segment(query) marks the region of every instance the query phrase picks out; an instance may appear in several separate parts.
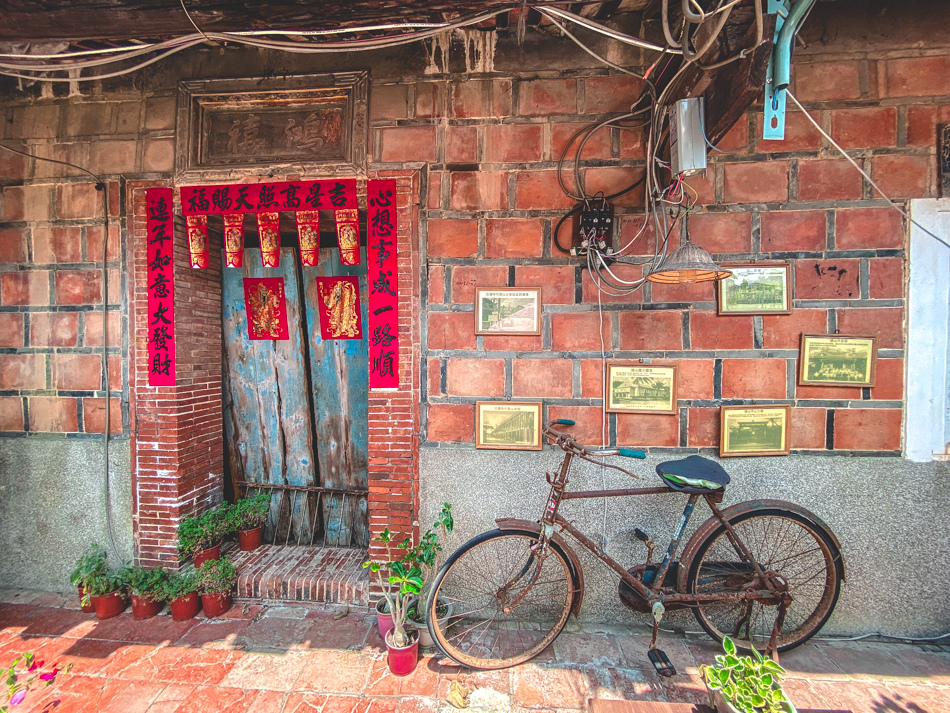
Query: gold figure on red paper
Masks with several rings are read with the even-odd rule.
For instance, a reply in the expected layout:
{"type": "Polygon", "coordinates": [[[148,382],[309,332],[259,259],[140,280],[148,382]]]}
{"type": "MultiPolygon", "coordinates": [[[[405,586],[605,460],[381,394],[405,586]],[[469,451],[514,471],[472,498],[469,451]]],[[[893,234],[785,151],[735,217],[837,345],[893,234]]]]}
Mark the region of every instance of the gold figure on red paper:
{"type": "Polygon", "coordinates": [[[359,335],[359,316],[357,310],[357,298],[355,286],[349,282],[337,281],[329,292],[324,292],[322,283],[320,286],[321,294],[329,321],[329,333],[333,338],[348,337],[355,337],[359,335]]]}
{"type": "Polygon", "coordinates": [[[279,338],[281,333],[280,322],[282,300],[276,291],[268,288],[265,284],[259,283],[248,296],[248,304],[250,308],[249,318],[253,324],[255,332],[261,336],[273,338],[279,338]]]}

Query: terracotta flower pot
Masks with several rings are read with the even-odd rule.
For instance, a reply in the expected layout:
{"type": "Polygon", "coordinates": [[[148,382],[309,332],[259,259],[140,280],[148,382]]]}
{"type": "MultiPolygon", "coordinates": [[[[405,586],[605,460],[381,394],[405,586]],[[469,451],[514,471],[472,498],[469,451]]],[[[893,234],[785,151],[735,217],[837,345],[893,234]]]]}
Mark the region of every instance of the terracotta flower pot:
{"type": "Polygon", "coordinates": [[[248,530],[238,530],[238,536],[239,546],[241,551],[252,551],[259,547],[262,543],[263,526],[248,530]]]}
{"type": "Polygon", "coordinates": [[[144,599],[133,593],[131,596],[131,602],[133,617],[136,619],[145,619],[153,617],[160,613],[164,605],[163,601],[153,601],[144,599]]]}
{"type": "Polygon", "coordinates": [[[411,641],[406,647],[396,647],[393,643],[393,631],[387,634],[385,640],[388,652],[388,666],[393,675],[402,676],[411,674],[417,666],[419,642],[418,632],[409,629],[407,633],[411,641]]]}
{"type": "Polygon", "coordinates": [[[200,609],[200,600],[197,592],[190,592],[189,594],[171,600],[170,607],[172,618],[176,621],[183,621],[195,617],[200,609]]]}
{"type": "Polygon", "coordinates": [[[111,618],[120,614],[125,610],[127,603],[123,591],[115,591],[104,595],[96,596],[91,596],[92,603],[95,609],[96,614],[99,619],[106,619],[111,618]]]}
{"type": "Polygon", "coordinates": [[[385,640],[386,636],[394,627],[394,625],[391,613],[386,613],[387,603],[384,597],[377,601],[376,608],[378,629],[381,638],[385,640]]]}
{"type": "Polygon", "coordinates": [[[216,545],[207,549],[199,551],[193,555],[193,562],[195,569],[199,569],[203,563],[207,561],[220,559],[221,553],[221,544],[220,542],[216,545]]]}
{"type": "Polygon", "coordinates": [[[206,616],[210,618],[218,616],[228,611],[232,605],[232,599],[230,591],[225,592],[211,593],[205,593],[201,594],[202,607],[206,616]]]}
{"type": "Polygon", "coordinates": [[[78,595],[80,600],[81,610],[85,613],[91,613],[95,612],[95,607],[92,603],[91,600],[87,603],[83,604],[84,592],[84,588],[81,584],[77,586],[78,595]]]}

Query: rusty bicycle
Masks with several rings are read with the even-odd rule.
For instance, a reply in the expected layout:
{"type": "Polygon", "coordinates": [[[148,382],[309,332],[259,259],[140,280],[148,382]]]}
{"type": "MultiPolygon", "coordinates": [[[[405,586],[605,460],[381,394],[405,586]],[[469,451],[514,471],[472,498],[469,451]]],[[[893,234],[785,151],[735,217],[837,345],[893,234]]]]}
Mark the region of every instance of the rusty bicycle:
{"type": "Polygon", "coordinates": [[[552,425],[573,426],[574,422],[562,419],[547,423],[543,435],[566,452],[558,472],[545,474],[551,490],[540,520],[496,519],[497,529],[480,534],[459,548],[440,569],[427,600],[429,631],[442,652],[457,663],[476,669],[497,669],[517,665],[539,654],[558,636],[572,613],[578,616],[584,594],[584,575],[580,560],[561,534],[565,532],[620,577],[619,596],[626,607],[652,616],[654,629],[648,656],[659,674],[670,677],[676,670],[656,643],[660,623],[665,612],[689,607],[702,628],[717,641],[730,635],[741,650],[764,649],[769,653],[784,652],[804,643],[824,625],[835,607],[844,575],[844,563],[837,538],[820,518],[800,506],[777,500],[749,501],[719,509],[730,477],[717,462],[695,455],[657,465],[661,486],[568,492],[571,465],[576,457],[639,478],[621,467],[593,459],[608,456],[647,457],[642,452],[626,448],[590,450],[552,425]],[[558,512],[562,502],[574,499],[669,494],[677,491],[688,497],[684,509],[661,562],[651,562],[655,542],[638,527],[633,534],[647,547],[646,563],[626,569],[558,512]],[[679,545],[698,499],[702,498],[713,513],[691,536],[677,559],[679,545]]]}

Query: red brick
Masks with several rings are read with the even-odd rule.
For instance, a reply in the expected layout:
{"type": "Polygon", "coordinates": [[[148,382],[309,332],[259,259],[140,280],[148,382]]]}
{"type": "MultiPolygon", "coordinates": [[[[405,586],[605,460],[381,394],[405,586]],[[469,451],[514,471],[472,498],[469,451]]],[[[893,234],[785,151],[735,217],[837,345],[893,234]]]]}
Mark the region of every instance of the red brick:
{"type": "MultiPolygon", "coordinates": [[[[57,185],[56,194],[57,218],[62,219],[77,219],[103,217],[103,202],[102,193],[96,190],[94,184],[82,182],[57,185]]],[[[125,142],[120,142],[124,153],[129,151],[129,145],[125,142]]]]}
{"type": "Polygon", "coordinates": [[[801,334],[826,334],[828,329],[828,319],[827,310],[821,309],[796,309],[789,315],[764,315],[763,320],[763,348],[768,349],[799,349],[801,340],[801,334]]]}
{"type": "Polygon", "coordinates": [[[460,358],[454,357],[448,359],[446,363],[447,375],[447,394],[454,396],[504,396],[505,388],[505,359],[469,358],[460,358]]]}
{"type": "Polygon", "coordinates": [[[497,79],[492,81],[492,107],[493,115],[497,117],[509,116],[512,115],[512,79],[497,79]]]}
{"type": "MultiPolygon", "coordinates": [[[[84,346],[102,346],[102,319],[101,312],[85,312],[84,346]]],[[[122,314],[116,311],[110,311],[108,317],[108,325],[109,331],[108,336],[109,346],[115,346],[121,344],[122,330],[122,314]]]]}
{"type": "Polygon", "coordinates": [[[486,225],[486,246],[485,253],[487,258],[508,258],[541,257],[543,248],[543,237],[544,221],[540,219],[507,219],[503,220],[487,220],[486,225]]]}
{"type": "Polygon", "coordinates": [[[507,173],[498,172],[478,171],[480,172],[451,172],[450,177],[450,206],[451,210],[468,211],[501,210],[507,209],[507,173]]]}
{"type": "Polygon", "coordinates": [[[794,63],[795,96],[802,102],[816,102],[861,99],[859,63],[855,61],[837,61],[833,62],[794,63]]]}
{"type": "Polygon", "coordinates": [[[512,395],[518,397],[545,398],[571,398],[573,391],[573,361],[565,359],[513,359],[512,364],[512,395]]]}
{"type": "MultiPolygon", "coordinates": [[[[79,316],[77,312],[57,312],[55,313],[32,313],[30,319],[30,340],[31,346],[46,347],[75,347],[78,343],[78,320],[79,316]]],[[[114,343],[120,343],[121,339],[116,339],[114,343]]]]}
{"type": "MultiPolygon", "coordinates": [[[[27,172],[26,157],[12,152],[4,151],[0,158],[0,175],[8,177],[12,177],[27,178],[27,172]]],[[[23,144],[19,143],[12,147],[22,151],[27,147],[23,144]]],[[[41,155],[33,148],[34,155],[41,155]]]]}
{"type": "Polygon", "coordinates": [[[15,313],[5,312],[0,314],[0,347],[9,348],[16,348],[23,347],[25,343],[24,319],[22,313],[15,313]]]}
{"type": "MultiPolygon", "coordinates": [[[[794,111],[786,114],[784,138],[779,140],[769,140],[763,139],[757,142],[754,150],[758,153],[779,153],[784,152],[818,150],[821,145],[821,134],[811,121],[801,111],[794,111]]],[[[763,136],[764,115],[756,114],[756,136],[763,136]]],[[[820,123],[819,112],[808,112],[813,117],[820,123]]]]}
{"type": "Polygon", "coordinates": [[[839,310],[837,324],[839,333],[855,335],[870,335],[878,337],[877,348],[903,349],[903,310],[899,308],[873,308],[871,309],[851,309],[839,310]]]}
{"type": "Polygon", "coordinates": [[[753,316],[742,316],[720,315],[712,311],[697,311],[690,312],[690,346],[694,350],[753,349],[753,316]]]}
{"type": "Polygon", "coordinates": [[[518,113],[522,116],[546,116],[558,114],[576,114],[576,81],[572,79],[539,79],[519,83],[519,92],[518,113]]]}
{"type": "Polygon", "coordinates": [[[723,203],[753,203],[786,202],[788,198],[788,163],[783,161],[725,163],[724,167],[724,180],[723,203]]]}
{"type": "Polygon", "coordinates": [[[761,225],[760,244],[762,252],[790,252],[805,251],[820,252],[826,249],[827,220],[825,211],[766,211],[761,214],[761,225]]]}
{"type": "MultiPolygon", "coordinates": [[[[630,129],[620,131],[620,147],[619,158],[623,160],[645,159],[646,153],[647,134],[644,129],[630,129]]],[[[692,177],[688,182],[695,187],[694,183],[699,177],[692,177]]],[[[560,157],[558,156],[552,156],[552,160],[560,157]]],[[[583,156],[587,157],[586,148],[583,156]]]]}
{"type": "Polygon", "coordinates": [[[437,358],[429,358],[427,361],[427,372],[428,396],[442,396],[441,379],[441,360],[437,358]]]}
{"type": "Polygon", "coordinates": [[[604,430],[603,426],[606,421],[606,415],[600,406],[566,406],[550,405],[548,409],[548,420],[563,419],[575,421],[575,426],[557,426],[558,430],[571,434],[580,444],[598,447],[609,439],[609,428],[604,440],[604,430]]]}
{"type": "Polygon", "coordinates": [[[499,287],[507,285],[508,267],[503,265],[483,266],[472,265],[474,266],[454,266],[451,270],[451,303],[474,304],[476,287],[499,287]]]}
{"type": "Polygon", "coordinates": [[[434,162],[436,158],[437,145],[436,138],[436,128],[432,126],[400,127],[385,128],[381,129],[382,139],[381,162],[434,162]]]}
{"type": "Polygon", "coordinates": [[[0,229],[0,263],[23,263],[27,262],[27,257],[26,240],[24,231],[17,229],[0,229]]]}
{"type": "Polygon", "coordinates": [[[834,448],[841,450],[872,451],[892,451],[899,450],[901,446],[901,411],[884,409],[840,409],[835,411],[834,434],[834,448]]]}
{"type": "Polygon", "coordinates": [[[45,356],[41,354],[0,354],[0,389],[11,390],[19,390],[42,389],[46,388],[46,366],[45,356]]]}
{"type": "Polygon", "coordinates": [[[890,208],[866,208],[863,209],[840,210],[836,212],[836,246],[838,250],[861,249],[903,248],[904,244],[903,220],[900,213],[890,208]]]}
{"type": "Polygon", "coordinates": [[[447,126],[445,130],[445,159],[446,163],[465,162],[471,163],[477,161],[477,128],[469,126],[447,126]]]}
{"type": "Polygon", "coordinates": [[[489,163],[522,162],[531,162],[540,161],[542,156],[542,127],[537,124],[502,124],[485,127],[485,137],[484,160],[489,163]]]}
{"type": "Polygon", "coordinates": [[[884,64],[885,76],[885,85],[887,96],[894,97],[921,96],[938,96],[950,94],[950,56],[934,56],[932,57],[900,58],[887,60],[884,64]]]}
{"type": "Polygon", "coordinates": [[[603,398],[603,387],[604,365],[602,359],[580,359],[581,373],[581,398],[603,398]]]}
{"type": "Polygon", "coordinates": [[[530,352],[538,352],[542,350],[542,339],[540,335],[498,335],[492,336],[487,335],[483,336],[484,351],[507,351],[530,352]]]}
{"type": "Polygon", "coordinates": [[[787,363],[785,359],[776,359],[760,358],[758,359],[724,359],[722,373],[722,398],[759,399],[787,399],[787,363]]]}
{"type": "Polygon", "coordinates": [[[26,271],[11,272],[0,274],[0,304],[5,306],[22,305],[49,305],[49,271],[34,270],[26,271]]]}
{"type": "Polygon", "coordinates": [[[799,162],[799,178],[798,201],[855,200],[861,198],[863,193],[863,177],[847,160],[803,160],[799,162]]]}
{"type": "Polygon", "coordinates": [[[715,300],[715,283],[711,281],[693,283],[651,283],[652,295],[651,302],[655,304],[678,303],[711,302],[715,300]]]}
{"type": "Polygon", "coordinates": [[[936,136],[937,112],[937,107],[933,105],[920,105],[907,107],[907,146],[932,146],[936,136]]]}
{"type": "Polygon", "coordinates": [[[441,83],[431,82],[423,82],[415,85],[415,118],[422,118],[439,117],[443,116],[442,88],[441,83]]]}
{"type": "Polygon", "coordinates": [[[795,263],[795,297],[800,300],[817,299],[857,299],[861,296],[858,285],[860,270],[858,259],[840,259],[838,260],[800,260],[795,263]]]}
{"type": "Polygon", "coordinates": [[[0,432],[20,432],[24,430],[23,406],[21,397],[0,397],[0,432]]]}
{"type": "Polygon", "coordinates": [[[882,400],[899,400],[903,399],[904,367],[904,359],[879,359],[876,364],[875,384],[871,389],[871,398],[882,400]]]}
{"type": "Polygon", "coordinates": [[[746,253],[751,251],[751,230],[752,214],[747,212],[739,213],[716,213],[702,214],[691,217],[689,227],[692,242],[712,253],[746,253]]]}
{"type": "Polygon", "coordinates": [[[720,408],[689,408],[688,413],[687,443],[688,447],[718,447],[720,442],[720,408]]]}
{"type": "Polygon", "coordinates": [[[474,350],[476,346],[476,338],[474,332],[475,322],[473,312],[429,312],[427,327],[427,345],[429,350],[474,350]]]}
{"type": "Polygon", "coordinates": [[[53,354],[52,359],[52,370],[53,388],[63,390],[101,390],[102,380],[101,356],[92,354],[53,354]]]}
{"type": "Polygon", "coordinates": [[[792,449],[802,449],[811,450],[826,449],[826,432],[827,410],[819,408],[793,408],[791,412],[791,423],[790,436],[792,449]]]}
{"type": "MultiPolygon", "coordinates": [[[[104,232],[104,226],[94,226],[87,228],[87,260],[101,263],[103,246],[102,239],[104,232]]],[[[109,241],[107,249],[107,261],[118,260],[121,256],[120,233],[119,226],[114,223],[110,225],[109,234],[109,241]]]]}
{"type": "MultiPolygon", "coordinates": [[[[615,216],[615,223],[619,218],[619,247],[625,247],[624,254],[635,255],[653,255],[656,244],[655,237],[656,232],[651,218],[644,226],[644,214],[628,215],[615,216]],[[633,243],[627,247],[629,243],[633,243]]],[[[561,232],[560,237],[562,244],[566,244],[569,233],[566,220],[561,232]]]]}
{"type": "MultiPolygon", "coordinates": [[[[726,151],[735,151],[745,146],[749,143],[748,130],[749,122],[749,118],[747,114],[743,114],[736,122],[716,144],[717,148],[726,151]]],[[[748,148],[744,151],[748,154],[748,148]]]]}
{"type": "MultiPolygon", "coordinates": [[[[616,304],[637,303],[642,301],[642,287],[629,294],[610,294],[619,290],[609,285],[604,285],[604,289],[610,291],[601,293],[591,278],[590,271],[584,269],[582,276],[582,301],[586,303],[598,304],[598,300],[603,304],[616,304]]],[[[618,284],[617,279],[632,282],[641,278],[644,266],[637,264],[615,263],[609,267],[614,276],[602,273],[602,278],[609,280],[614,284],[618,284]]],[[[622,289],[631,289],[628,285],[622,289]]]]}
{"type": "Polygon", "coordinates": [[[434,210],[442,207],[441,189],[443,177],[447,175],[445,172],[430,171],[428,183],[428,196],[427,207],[434,210]]]}
{"type": "Polygon", "coordinates": [[[476,220],[447,219],[428,220],[427,256],[432,257],[474,257],[478,249],[478,225],[476,220]]]}
{"type": "MultiPolygon", "coordinates": [[[[888,155],[872,157],[871,175],[875,182],[889,198],[916,198],[927,197],[932,194],[930,177],[934,170],[934,163],[929,156],[888,155]]],[[[872,197],[881,198],[880,194],[876,189],[872,189],[872,197]]]]}
{"type": "Polygon", "coordinates": [[[455,82],[451,84],[452,91],[451,100],[454,118],[466,118],[487,117],[495,115],[492,104],[491,87],[491,81],[468,81],[455,82]]]}
{"type": "Polygon", "coordinates": [[[122,390],[123,386],[122,367],[123,359],[121,355],[109,355],[108,360],[108,367],[109,387],[111,391],[122,390]]]}
{"type": "Polygon", "coordinates": [[[81,261],[82,237],[80,228],[75,227],[71,228],[34,228],[33,233],[33,262],[37,264],[56,263],[73,263],[81,261]]]}
{"type": "Polygon", "coordinates": [[[25,185],[27,186],[9,187],[2,189],[3,199],[0,204],[3,209],[2,220],[7,221],[44,221],[50,219],[50,206],[51,190],[49,186],[43,185],[25,185]]]}
{"type": "Polygon", "coordinates": [[[627,75],[614,75],[610,76],[589,77],[585,79],[585,112],[589,114],[596,114],[622,112],[629,112],[631,106],[637,99],[643,87],[643,83],[641,79],[627,75]]]}
{"type": "MultiPolygon", "coordinates": [[[[585,123],[561,123],[552,123],[551,136],[551,149],[550,158],[555,161],[560,159],[568,143],[577,132],[590,125],[585,123]]],[[[612,155],[611,150],[611,132],[609,128],[604,128],[594,132],[584,146],[582,154],[582,160],[595,159],[610,159],[612,155]]],[[[570,146],[564,161],[572,161],[584,136],[579,136],[570,146]]]]}
{"type": "Polygon", "coordinates": [[[686,400],[691,399],[712,399],[714,395],[714,361],[710,359],[682,359],[673,361],[661,360],[654,360],[653,364],[676,364],[677,371],[678,398],[686,400]]]}
{"type": "Polygon", "coordinates": [[[869,260],[869,297],[873,299],[892,298],[902,298],[904,291],[903,258],[895,257],[893,258],[873,258],[869,260]]]}
{"type": "Polygon", "coordinates": [[[830,400],[856,400],[861,399],[862,395],[861,388],[847,387],[817,386],[795,384],[795,398],[798,400],[809,400],[813,399],[830,400]]]}
{"type": "Polygon", "coordinates": [[[833,111],[831,116],[832,138],[845,149],[876,147],[894,147],[897,142],[897,110],[893,107],[873,107],[864,108],[841,109],[833,111]]]}
{"type": "Polygon", "coordinates": [[[371,121],[390,119],[401,119],[408,118],[408,85],[395,84],[391,85],[382,85],[374,83],[371,88],[369,105],[371,121]]]}
{"type": "Polygon", "coordinates": [[[515,208],[519,210],[555,210],[573,207],[574,201],[563,193],[558,183],[556,171],[524,171],[517,174],[515,208]]]}
{"type": "Polygon", "coordinates": [[[677,415],[659,414],[641,414],[617,414],[617,446],[648,447],[675,447],[679,445],[679,419],[677,415]]]}
{"type": "MultiPolygon", "coordinates": [[[[83,430],[87,433],[103,433],[105,429],[105,398],[83,398],[83,430]]],[[[121,400],[113,397],[110,401],[110,422],[109,429],[110,433],[123,433],[121,400]]]]}
{"type": "Polygon", "coordinates": [[[677,351],[683,349],[682,332],[682,312],[665,310],[645,310],[642,311],[621,312],[619,316],[620,344],[621,350],[640,351],[677,351]]]}
{"type": "Polygon", "coordinates": [[[444,278],[445,274],[445,267],[442,265],[428,265],[428,277],[427,300],[427,304],[443,304],[445,300],[444,278]]]}
{"type": "Polygon", "coordinates": [[[602,347],[601,334],[603,335],[603,342],[609,351],[612,337],[610,314],[604,314],[602,328],[600,316],[597,312],[577,312],[575,313],[556,313],[551,315],[552,349],[556,351],[566,352],[581,351],[600,351],[602,347]]]}
{"type": "Polygon", "coordinates": [[[29,402],[29,430],[35,432],[46,432],[63,433],[78,432],[78,421],[77,400],[73,398],[41,397],[30,397],[29,402]]]}
{"type": "MultiPolygon", "coordinates": [[[[584,168],[585,187],[589,195],[602,192],[606,195],[612,195],[625,190],[642,177],[644,172],[642,168],[611,167],[584,168]]],[[[640,207],[644,205],[644,190],[641,186],[633,190],[612,199],[614,205],[620,207],[640,207]]],[[[568,182],[569,187],[574,184],[568,182]]]]}
{"type": "Polygon", "coordinates": [[[543,266],[517,265],[515,275],[515,286],[522,287],[541,287],[541,304],[573,304],[575,292],[574,287],[574,277],[575,271],[572,266],[543,266]]]}

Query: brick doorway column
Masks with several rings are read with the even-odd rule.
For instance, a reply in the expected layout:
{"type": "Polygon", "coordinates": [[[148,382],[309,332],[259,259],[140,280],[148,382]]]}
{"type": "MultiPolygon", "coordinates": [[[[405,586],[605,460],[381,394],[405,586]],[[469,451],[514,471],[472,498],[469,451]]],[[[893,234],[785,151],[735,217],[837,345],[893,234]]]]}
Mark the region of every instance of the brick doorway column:
{"type": "MultiPolygon", "coordinates": [[[[146,188],[169,186],[171,182],[130,182],[127,190],[131,257],[129,289],[131,349],[130,368],[130,426],[132,442],[133,532],[136,562],[143,566],[179,567],[176,531],[181,519],[221,502],[223,497],[222,332],[221,266],[220,247],[212,245],[209,269],[191,269],[176,190],[174,259],[177,375],[175,387],[149,387],[147,375],[146,188]]],[[[420,182],[418,171],[389,171],[369,174],[369,178],[385,178],[397,180],[400,385],[397,391],[370,392],[368,405],[369,467],[368,517],[371,538],[387,527],[403,536],[413,533],[413,522],[418,509],[419,389],[421,266],[418,235],[420,182]]],[[[361,206],[365,208],[366,182],[357,182],[361,206]]],[[[371,542],[370,555],[381,554],[371,542]]]]}

